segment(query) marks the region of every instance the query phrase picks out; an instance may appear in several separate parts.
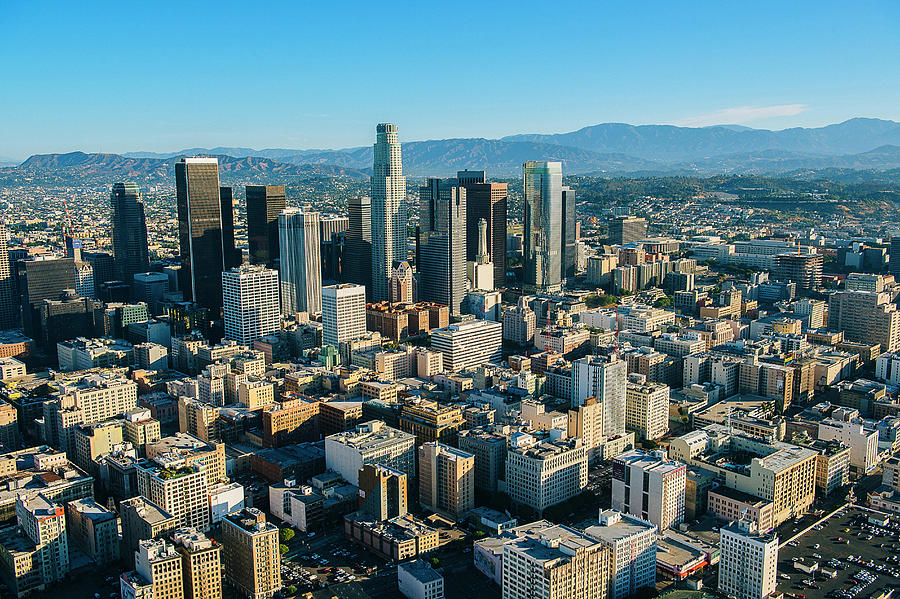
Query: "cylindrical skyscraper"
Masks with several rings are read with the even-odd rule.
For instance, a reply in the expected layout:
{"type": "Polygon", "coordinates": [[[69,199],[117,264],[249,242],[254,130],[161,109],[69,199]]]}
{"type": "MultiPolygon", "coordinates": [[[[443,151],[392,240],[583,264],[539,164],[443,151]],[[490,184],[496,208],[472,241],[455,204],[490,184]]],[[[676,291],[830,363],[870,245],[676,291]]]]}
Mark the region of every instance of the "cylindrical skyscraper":
{"type": "Polygon", "coordinates": [[[377,126],[373,171],[371,182],[372,287],[372,301],[381,301],[389,298],[389,281],[394,261],[407,259],[407,219],[406,180],[402,173],[401,148],[398,137],[396,124],[382,123],[377,126]]]}

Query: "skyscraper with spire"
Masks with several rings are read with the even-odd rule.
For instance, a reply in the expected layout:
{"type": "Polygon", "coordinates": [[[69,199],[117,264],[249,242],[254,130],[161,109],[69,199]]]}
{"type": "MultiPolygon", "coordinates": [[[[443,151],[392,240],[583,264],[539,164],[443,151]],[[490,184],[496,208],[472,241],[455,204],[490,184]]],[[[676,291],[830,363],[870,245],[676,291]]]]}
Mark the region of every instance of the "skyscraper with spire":
{"type": "Polygon", "coordinates": [[[137,184],[133,182],[114,183],[110,197],[112,212],[112,239],[117,275],[121,280],[130,284],[135,274],[149,271],[149,254],[147,229],[143,202],[137,184]]]}
{"type": "Polygon", "coordinates": [[[401,146],[398,140],[397,126],[389,123],[377,124],[373,172],[371,179],[372,288],[372,299],[376,301],[389,300],[389,282],[394,262],[407,259],[407,219],[406,180],[402,173],[401,146]]]}

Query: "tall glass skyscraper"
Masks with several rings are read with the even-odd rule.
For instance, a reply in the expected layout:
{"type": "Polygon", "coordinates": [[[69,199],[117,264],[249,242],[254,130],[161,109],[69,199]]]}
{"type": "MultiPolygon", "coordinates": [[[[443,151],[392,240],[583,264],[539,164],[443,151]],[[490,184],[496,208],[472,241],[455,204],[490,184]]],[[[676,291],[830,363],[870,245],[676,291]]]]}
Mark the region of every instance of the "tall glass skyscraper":
{"type": "Polygon", "coordinates": [[[417,263],[419,275],[418,299],[448,305],[452,314],[457,315],[461,314],[466,291],[466,188],[459,186],[457,179],[441,179],[431,178],[420,189],[420,207],[419,230],[417,238],[417,263]]]}
{"type": "Polygon", "coordinates": [[[562,181],[562,168],[560,162],[528,161],[524,165],[525,214],[524,221],[524,291],[527,293],[560,291],[562,283],[563,214],[562,181]]]}
{"type": "Polygon", "coordinates": [[[112,239],[117,275],[121,280],[130,284],[135,274],[149,271],[149,249],[144,207],[137,184],[132,182],[114,183],[110,197],[112,212],[112,239]]]}
{"type": "Polygon", "coordinates": [[[278,216],[286,206],[286,193],[284,185],[246,185],[247,224],[249,247],[249,257],[251,264],[260,264],[272,267],[280,254],[279,245],[278,216]]]}
{"type": "Polygon", "coordinates": [[[6,329],[18,327],[20,311],[16,297],[14,281],[7,248],[8,242],[8,232],[4,224],[0,223],[0,328],[6,329]]]}
{"type": "Polygon", "coordinates": [[[562,187],[562,233],[560,237],[561,243],[561,278],[564,285],[569,278],[574,278],[576,270],[576,195],[574,190],[569,187],[562,187]]]}
{"type": "Polygon", "coordinates": [[[211,317],[216,318],[222,306],[222,272],[226,270],[226,260],[233,260],[233,219],[232,224],[232,244],[229,251],[225,246],[222,209],[223,204],[220,192],[217,158],[182,158],[175,166],[177,212],[178,216],[180,253],[181,258],[180,287],[186,300],[195,302],[212,310],[211,317]]]}
{"type": "Polygon", "coordinates": [[[371,214],[372,254],[372,299],[376,301],[387,300],[389,296],[389,283],[393,262],[407,259],[407,219],[406,180],[402,173],[401,146],[398,140],[397,126],[389,123],[377,124],[373,172],[371,179],[371,193],[372,197],[371,214]]]}
{"type": "Polygon", "coordinates": [[[365,286],[368,295],[371,300],[372,260],[372,216],[371,212],[372,204],[371,199],[367,197],[356,197],[350,199],[348,205],[349,224],[345,239],[344,252],[345,257],[342,267],[342,280],[349,283],[353,283],[365,286]]]}
{"type": "Polygon", "coordinates": [[[291,314],[301,311],[316,313],[321,312],[321,291],[322,287],[321,266],[319,212],[303,212],[296,208],[284,209],[278,217],[280,255],[280,278],[282,313],[291,314]]]}

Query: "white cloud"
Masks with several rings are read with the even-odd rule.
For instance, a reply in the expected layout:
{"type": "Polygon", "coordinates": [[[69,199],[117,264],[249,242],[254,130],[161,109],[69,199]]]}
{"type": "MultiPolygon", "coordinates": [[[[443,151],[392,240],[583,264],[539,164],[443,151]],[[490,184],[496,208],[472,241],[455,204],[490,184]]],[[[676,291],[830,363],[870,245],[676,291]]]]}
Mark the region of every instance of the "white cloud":
{"type": "Polygon", "coordinates": [[[700,127],[706,126],[730,124],[745,124],[762,119],[797,115],[808,109],[806,104],[787,104],[786,105],[764,106],[742,106],[723,109],[713,112],[683,119],[672,123],[679,126],[700,127]]]}

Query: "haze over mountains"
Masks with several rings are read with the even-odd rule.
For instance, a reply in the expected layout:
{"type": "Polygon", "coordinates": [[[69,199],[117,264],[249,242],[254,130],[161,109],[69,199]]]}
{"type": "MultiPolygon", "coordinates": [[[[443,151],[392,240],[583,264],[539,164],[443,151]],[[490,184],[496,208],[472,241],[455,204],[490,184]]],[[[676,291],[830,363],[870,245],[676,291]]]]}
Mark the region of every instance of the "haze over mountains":
{"type": "MultiPolygon", "coordinates": [[[[497,139],[469,138],[402,142],[405,173],[412,176],[448,176],[463,168],[488,170],[491,176],[519,176],[524,160],[561,160],[566,174],[624,175],[671,174],[705,175],[723,173],[746,174],[780,174],[819,169],[886,170],[900,167],[900,123],[887,120],[859,118],[819,128],[796,128],[774,131],[727,125],[698,128],[663,125],[634,125],[605,123],[562,134],[519,134],[497,139]]],[[[70,170],[96,174],[105,173],[132,176],[171,173],[171,165],[179,156],[204,154],[221,156],[222,170],[236,176],[267,173],[288,176],[344,175],[365,178],[372,168],[372,146],[334,150],[255,149],[235,147],[191,148],[169,153],[133,152],[122,154],[56,154],[33,156],[16,168],[31,171],[70,170]]]]}

